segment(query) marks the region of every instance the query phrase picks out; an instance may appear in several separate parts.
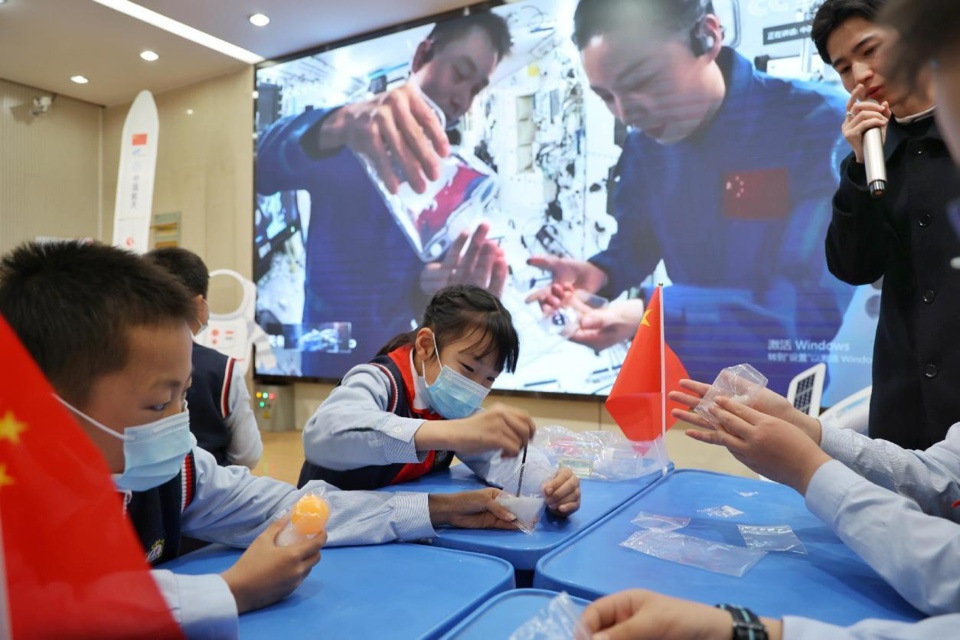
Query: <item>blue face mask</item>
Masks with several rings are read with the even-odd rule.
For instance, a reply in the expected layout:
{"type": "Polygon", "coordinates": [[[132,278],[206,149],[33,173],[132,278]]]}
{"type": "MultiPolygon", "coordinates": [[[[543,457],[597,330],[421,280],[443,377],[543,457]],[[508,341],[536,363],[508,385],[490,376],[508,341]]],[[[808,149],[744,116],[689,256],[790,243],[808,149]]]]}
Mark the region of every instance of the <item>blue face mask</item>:
{"type": "Polygon", "coordinates": [[[177,476],[181,469],[184,458],[197,441],[189,429],[189,414],[185,406],[182,412],[147,424],[128,428],[119,433],[105,426],[58,397],[67,408],[97,428],[123,441],[125,468],[123,473],[114,475],[115,485],[123,491],[142,492],[159,486],[177,476]]]}
{"type": "Polygon", "coordinates": [[[435,353],[441,366],[440,373],[432,385],[426,385],[425,363],[422,365],[426,398],[431,408],[445,418],[450,419],[461,419],[471,416],[478,410],[490,390],[442,364],[434,336],[435,353]]]}

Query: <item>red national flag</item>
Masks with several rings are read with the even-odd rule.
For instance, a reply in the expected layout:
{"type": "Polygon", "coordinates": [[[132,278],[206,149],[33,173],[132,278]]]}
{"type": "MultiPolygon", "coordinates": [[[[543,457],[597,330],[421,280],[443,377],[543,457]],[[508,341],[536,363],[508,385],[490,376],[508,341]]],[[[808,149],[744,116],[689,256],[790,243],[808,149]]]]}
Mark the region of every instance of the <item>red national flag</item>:
{"type": "Polygon", "coordinates": [[[116,491],[102,455],[54,397],[50,386],[0,315],[0,449],[0,636],[18,638],[128,638],[132,637],[183,638],[149,572],[143,550],[122,511],[122,496],[116,491]]]}
{"type": "Polygon", "coordinates": [[[136,133],[132,135],[132,146],[142,146],[147,144],[148,140],[148,133],[136,133]]]}
{"type": "Polygon", "coordinates": [[[662,287],[658,287],[651,298],[617,378],[605,404],[608,411],[628,438],[635,441],[651,441],[676,422],[668,413],[673,407],[686,408],[682,405],[665,399],[666,392],[680,390],[679,379],[689,377],[678,357],[661,338],[662,324],[661,305],[662,287]],[[665,351],[661,355],[661,344],[665,351]]]}

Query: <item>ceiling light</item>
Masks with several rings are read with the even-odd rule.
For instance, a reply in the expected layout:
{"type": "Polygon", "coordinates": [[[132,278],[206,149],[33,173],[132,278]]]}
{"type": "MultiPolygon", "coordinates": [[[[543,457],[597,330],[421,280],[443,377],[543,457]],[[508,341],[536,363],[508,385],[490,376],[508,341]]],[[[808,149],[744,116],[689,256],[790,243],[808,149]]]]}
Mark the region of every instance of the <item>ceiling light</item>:
{"type": "Polygon", "coordinates": [[[160,14],[128,0],[93,0],[102,5],[206,47],[249,64],[257,64],[264,61],[263,57],[199,30],[160,14]]]}
{"type": "Polygon", "coordinates": [[[75,75],[71,76],[70,80],[75,83],[80,84],[86,84],[90,81],[87,78],[81,75],[75,75]]]}
{"type": "Polygon", "coordinates": [[[186,112],[187,115],[192,115],[194,114],[194,110],[192,109],[187,109],[186,112]]]}
{"type": "Polygon", "coordinates": [[[270,18],[264,14],[260,13],[257,13],[249,16],[249,21],[255,26],[260,27],[264,27],[270,23],[270,18]]]}
{"type": "Polygon", "coordinates": [[[140,57],[144,60],[150,62],[155,61],[159,59],[159,55],[155,52],[150,50],[145,50],[140,53],[140,57]]]}

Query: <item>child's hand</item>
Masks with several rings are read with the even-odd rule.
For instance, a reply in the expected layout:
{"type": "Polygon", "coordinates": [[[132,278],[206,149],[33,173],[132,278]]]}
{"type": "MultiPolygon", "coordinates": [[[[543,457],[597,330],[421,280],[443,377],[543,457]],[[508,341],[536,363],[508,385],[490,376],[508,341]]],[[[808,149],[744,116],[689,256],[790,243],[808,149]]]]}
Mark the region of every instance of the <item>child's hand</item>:
{"type": "Polygon", "coordinates": [[[520,409],[498,403],[463,420],[431,421],[420,428],[443,429],[445,446],[433,447],[439,449],[451,450],[461,454],[476,454],[500,449],[503,457],[516,457],[535,433],[536,427],[528,413],[520,409]]]}
{"type": "Polygon", "coordinates": [[[516,516],[495,500],[500,493],[500,489],[488,488],[479,490],[447,494],[429,494],[428,501],[431,521],[434,526],[448,525],[461,528],[479,528],[516,529],[516,516]]]}
{"type": "Polygon", "coordinates": [[[328,537],[324,531],[315,537],[284,547],[277,546],[276,538],[290,518],[280,518],[258,536],[232,567],[221,574],[234,596],[239,613],[257,609],[274,603],[288,595],[298,587],[320,560],[320,550],[328,537]]]}
{"type": "Polygon", "coordinates": [[[544,491],[548,510],[556,516],[567,517],[579,509],[581,493],[579,479],[569,468],[561,467],[553,477],[544,484],[544,491]]]}

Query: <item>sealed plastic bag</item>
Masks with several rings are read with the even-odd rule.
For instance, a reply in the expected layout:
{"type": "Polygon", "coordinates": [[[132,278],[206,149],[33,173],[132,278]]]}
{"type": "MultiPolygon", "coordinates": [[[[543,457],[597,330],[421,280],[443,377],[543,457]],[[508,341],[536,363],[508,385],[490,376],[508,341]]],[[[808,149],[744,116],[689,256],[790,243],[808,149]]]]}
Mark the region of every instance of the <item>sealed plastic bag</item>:
{"type": "Polygon", "coordinates": [[[782,551],[803,554],[807,553],[805,547],[789,525],[760,526],[748,525],[738,525],[747,547],[767,551],[782,551]]]}
{"type": "Polygon", "coordinates": [[[684,527],[688,525],[690,521],[690,517],[678,517],[653,514],[642,511],[630,521],[634,524],[643,529],[662,531],[673,531],[684,527]]]}
{"type": "Polygon", "coordinates": [[[634,533],[620,545],[654,557],[735,577],[741,577],[762,558],[766,555],[765,551],[734,546],[718,542],[693,537],[669,531],[644,530],[634,533]]]}
{"type": "Polygon", "coordinates": [[[697,510],[697,513],[714,518],[731,518],[743,514],[744,512],[729,505],[723,505],[721,506],[709,507],[697,510]]]}
{"type": "Polygon", "coordinates": [[[545,608],[538,612],[536,616],[525,623],[510,636],[509,640],[571,640],[588,637],[587,631],[580,621],[581,612],[566,593],[562,592],[552,599],[545,608]]]}
{"type": "Polygon", "coordinates": [[[534,440],[536,446],[543,449],[556,465],[570,468],[574,474],[581,478],[617,481],[638,478],[661,470],[669,465],[669,458],[662,438],[645,442],[637,442],[629,440],[619,433],[608,431],[575,432],[557,425],[550,425],[538,428],[534,440]]]}
{"type": "Polygon", "coordinates": [[[716,418],[710,411],[716,404],[716,397],[721,396],[735,400],[750,407],[756,396],[767,386],[767,378],[749,364],[741,364],[722,370],[708,391],[694,409],[697,414],[714,426],[720,425],[716,418]]]}

